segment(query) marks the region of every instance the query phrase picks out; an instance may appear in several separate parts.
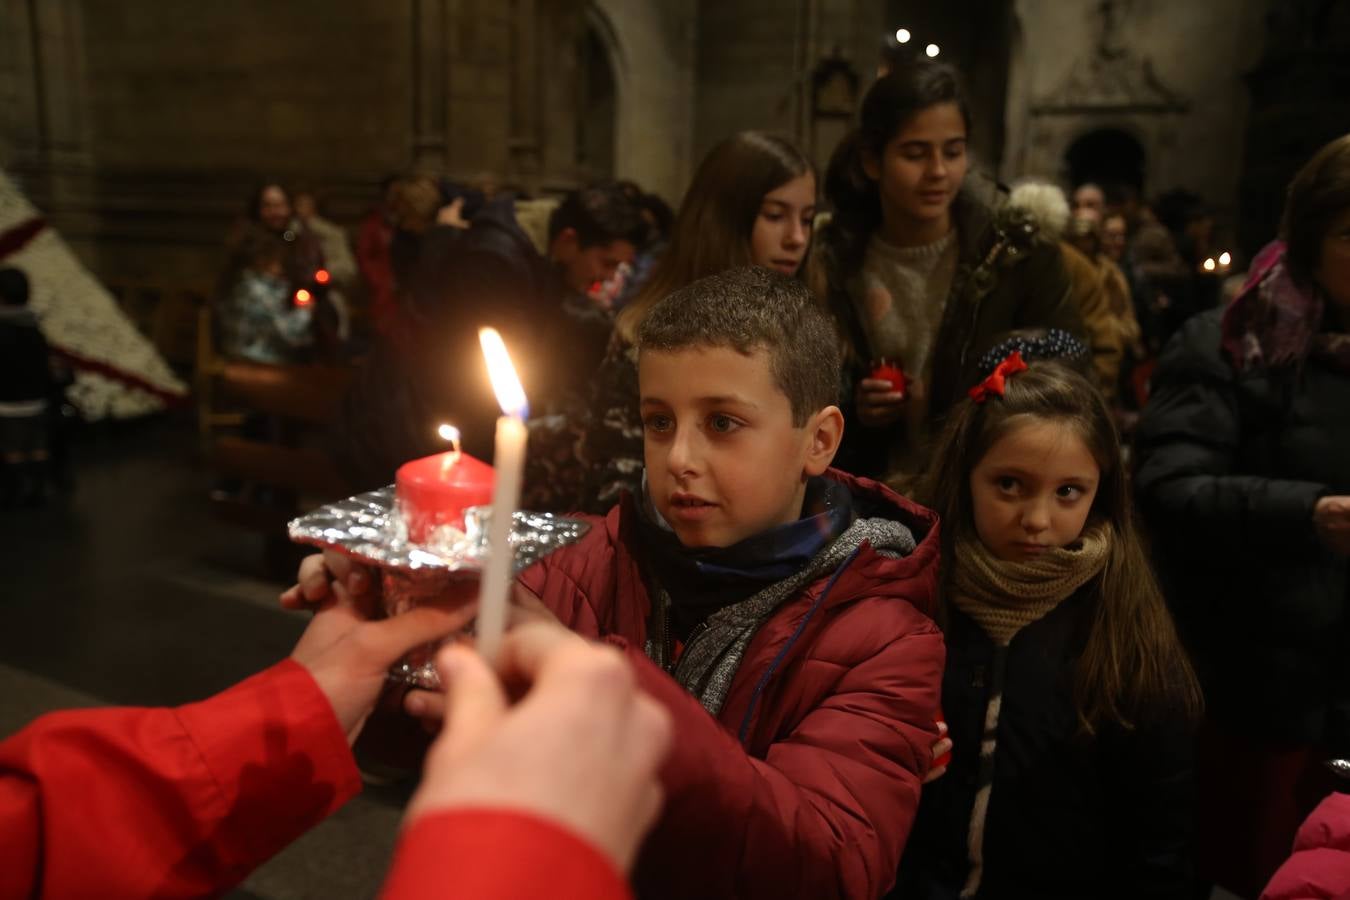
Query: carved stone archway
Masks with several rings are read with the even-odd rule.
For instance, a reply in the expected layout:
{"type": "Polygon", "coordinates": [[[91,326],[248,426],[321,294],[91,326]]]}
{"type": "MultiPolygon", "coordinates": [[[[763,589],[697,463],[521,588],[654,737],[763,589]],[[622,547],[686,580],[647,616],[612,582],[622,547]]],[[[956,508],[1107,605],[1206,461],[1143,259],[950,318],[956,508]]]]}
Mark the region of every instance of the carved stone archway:
{"type": "Polygon", "coordinates": [[[1149,58],[1130,49],[1120,38],[1121,9],[1118,0],[1101,0],[1098,9],[1098,37],[1088,53],[1077,60],[1057,86],[1031,103],[1026,125],[1025,148],[1021,166],[1023,172],[1053,175],[1068,181],[1066,154],[1075,141],[1100,130],[1120,130],[1138,142],[1149,165],[1140,187],[1170,183],[1169,163],[1174,158],[1176,125],[1191,107],[1190,101],[1159,79],[1149,58]]]}

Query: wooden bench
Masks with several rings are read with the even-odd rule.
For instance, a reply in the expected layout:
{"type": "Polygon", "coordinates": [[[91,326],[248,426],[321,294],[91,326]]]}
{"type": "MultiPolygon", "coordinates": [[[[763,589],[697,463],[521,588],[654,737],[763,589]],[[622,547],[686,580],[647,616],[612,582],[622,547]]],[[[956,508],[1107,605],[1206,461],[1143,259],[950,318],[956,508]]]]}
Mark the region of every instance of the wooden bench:
{"type": "Polygon", "coordinates": [[[318,364],[279,366],[222,358],[213,347],[209,309],[200,313],[196,386],[199,430],[206,459],[217,476],[240,481],[249,488],[235,496],[212,497],[217,514],[228,521],[284,540],[286,521],[304,509],[345,496],[347,485],[324,442],[353,376],[352,367],[318,364]],[[261,423],[260,427],[246,428],[248,422],[261,423]]]}

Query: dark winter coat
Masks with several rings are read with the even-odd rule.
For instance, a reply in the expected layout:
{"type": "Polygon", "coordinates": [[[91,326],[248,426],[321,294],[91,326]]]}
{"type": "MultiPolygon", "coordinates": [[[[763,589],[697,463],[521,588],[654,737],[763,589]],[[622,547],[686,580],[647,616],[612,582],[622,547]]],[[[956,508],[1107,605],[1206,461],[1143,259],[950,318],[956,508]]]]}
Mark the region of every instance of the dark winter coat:
{"type": "MultiPolygon", "coordinates": [[[[978,898],[1022,898],[1040,900],[1187,898],[1192,814],[1192,748],[1190,727],[1182,722],[1149,721],[1133,732],[1108,728],[1093,738],[1082,737],[1072,693],[1073,670],[1085,644],[1092,613],[1092,593],[1083,589],[1016,635],[1008,649],[995,755],[995,771],[983,844],[984,869],[978,898]]],[[[968,872],[968,831],[976,795],[979,758],[995,645],[982,629],[960,611],[951,608],[945,633],[948,649],[942,703],[954,748],[947,773],[925,788],[916,825],[903,860],[896,897],[906,900],[956,900],[968,872]]]]}
{"type": "Polygon", "coordinates": [[[882,555],[865,542],[847,562],[783,602],[754,633],[717,717],[643,653],[652,605],[638,545],[637,511],[628,497],[578,543],[558,551],[522,574],[520,581],[569,626],[585,636],[606,638],[624,648],[641,685],[674,716],[674,746],[662,774],[666,804],[661,820],[646,843],[633,875],[643,898],[870,898],[889,889],[918,803],[921,779],[929,767],[943,655],[941,634],[925,613],[934,597],[939,549],[936,516],[876,483],[831,473],[850,486],[858,514],[896,519],[912,531],[917,549],[901,558],[882,555]]]}
{"type": "Polygon", "coordinates": [[[0,307],[0,403],[23,403],[49,399],[53,391],[53,382],[49,364],[49,347],[39,328],[36,317],[27,307],[0,307]]]}
{"type": "Polygon", "coordinates": [[[1313,358],[1301,368],[1235,370],[1220,349],[1220,309],[1192,317],[1168,346],[1153,377],[1152,394],[1137,433],[1137,491],[1151,529],[1165,592],[1200,671],[1209,713],[1235,728],[1280,744],[1325,743],[1334,754],[1350,754],[1350,563],[1324,547],[1314,532],[1313,509],[1320,496],[1350,494],[1350,377],[1313,358]]]}
{"type": "MultiPolygon", "coordinates": [[[[931,362],[932,380],[928,388],[928,418],[932,432],[950,408],[981,378],[977,364],[981,355],[1015,329],[1060,328],[1082,338],[1085,334],[1081,317],[1071,293],[1071,283],[1057,243],[1043,237],[1037,224],[1026,211],[1006,205],[989,205],[968,186],[958,195],[951,208],[960,247],[957,268],[935,340],[931,362]]],[[[842,236],[831,222],[821,242],[828,287],[827,301],[847,348],[842,399],[847,423],[838,466],[847,470],[872,476],[884,474],[891,440],[904,440],[903,423],[877,428],[865,427],[857,420],[853,402],[855,383],[865,376],[874,356],[846,285],[862,266],[862,253],[849,254],[842,244],[842,236]]]]}

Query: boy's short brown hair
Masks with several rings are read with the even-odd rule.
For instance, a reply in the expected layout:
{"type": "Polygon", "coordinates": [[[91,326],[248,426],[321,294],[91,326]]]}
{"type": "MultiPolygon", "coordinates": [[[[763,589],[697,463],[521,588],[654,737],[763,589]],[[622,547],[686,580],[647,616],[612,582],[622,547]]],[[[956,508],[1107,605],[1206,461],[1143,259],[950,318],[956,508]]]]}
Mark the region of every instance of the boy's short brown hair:
{"type": "Polygon", "coordinates": [[[804,425],[810,415],[839,401],[841,361],[838,340],[832,321],[816,303],[807,287],[797,279],[760,267],[738,267],[696,281],[666,296],[654,305],[638,329],[637,340],[638,351],[669,352],[702,347],[728,347],[747,355],[761,348],[769,352],[771,369],[776,383],[790,401],[795,427],[804,425]]]}

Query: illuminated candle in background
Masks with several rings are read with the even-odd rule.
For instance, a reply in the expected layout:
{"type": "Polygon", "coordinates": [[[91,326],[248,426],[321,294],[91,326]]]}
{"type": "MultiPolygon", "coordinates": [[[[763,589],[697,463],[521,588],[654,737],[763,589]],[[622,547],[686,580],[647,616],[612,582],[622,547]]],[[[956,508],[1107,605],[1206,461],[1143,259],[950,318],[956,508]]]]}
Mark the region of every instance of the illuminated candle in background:
{"type": "Polygon", "coordinates": [[[1229,252],[1225,251],[1219,256],[1218,261],[1219,265],[1225,267],[1229,266],[1233,260],[1229,252]]]}
{"type": "Polygon", "coordinates": [[[484,328],[478,333],[492,385],[503,414],[496,422],[493,466],[496,478],[488,537],[488,556],[483,570],[476,630],[478,651],[487,661],[495,662],[505,629],[509,594],[513,577],[514,553],[510,543],[513,516],[519,502],[528,434],[525,422],[528,412],[528,404],[522,387],[500,335],[495,329],[484,328]]]}
{"type": "Polygon", "coordinates": [[[1203,263],[1203,267],[1206,272],[1214,272],[1216,269],[1216,263],[1215,259],[1211,257],[1212,258],[1206,258],[1203,263]]]}

